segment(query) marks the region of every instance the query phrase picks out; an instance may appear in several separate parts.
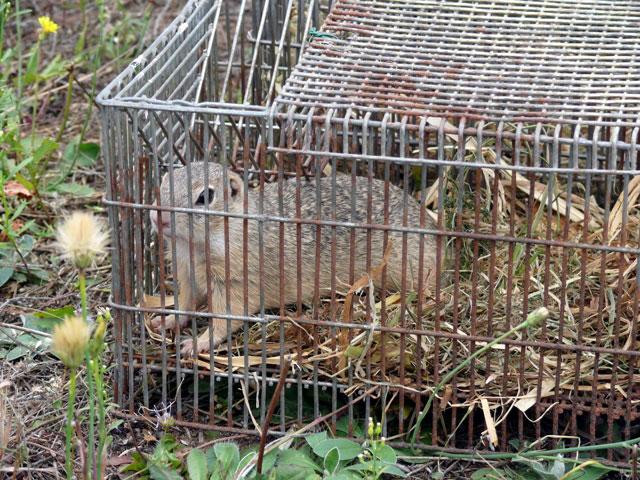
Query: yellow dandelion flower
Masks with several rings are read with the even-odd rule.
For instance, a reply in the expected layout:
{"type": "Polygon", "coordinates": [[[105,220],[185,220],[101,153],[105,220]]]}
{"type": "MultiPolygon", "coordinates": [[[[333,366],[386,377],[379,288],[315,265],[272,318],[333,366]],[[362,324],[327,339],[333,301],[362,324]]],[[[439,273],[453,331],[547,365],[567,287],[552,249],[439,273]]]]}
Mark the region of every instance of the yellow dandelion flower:
{"type": "Polygon", "coordinates": [[[54,33],[58,30],[59,26],[47,16],[42,16],[37,19],[41,27],[41,32],[45,35],[49,34],[54,33]]]}
{"type": "Polygon", "coordinates": [[[68,317],[61,323],[55,326],[52,335],[52,350],[69,369],[77,368],[83,361],[90,336],[89,325],[80,317],[77,316],[68,317]]]}
{"type": "Polygon", "coordinates": [[[89,267],[94,264],[97,259],[105,255],[106,251],[105,247],[108,241],[108,235],[103,226],[103,222],[91,213],[83,212],[74,212],[71,216],[60,225],[57,230],[57,244],[62,253],[63,258],[70,260],[78,269],[84,269],[89,267]]]}

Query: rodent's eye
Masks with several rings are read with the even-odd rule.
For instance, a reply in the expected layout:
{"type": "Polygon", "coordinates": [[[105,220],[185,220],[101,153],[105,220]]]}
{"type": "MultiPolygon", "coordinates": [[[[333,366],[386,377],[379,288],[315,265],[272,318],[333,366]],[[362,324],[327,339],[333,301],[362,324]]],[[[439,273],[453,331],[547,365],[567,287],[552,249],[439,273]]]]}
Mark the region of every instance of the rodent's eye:
{"type": "Polygon", "coordinates": [[[203,190],[198,197],[198,198],[195,203],[197,205],[203,205],[201,206],[207,205],[213,200],[215,192],[213,188],[208,188],[204,190],[203,190]]]}

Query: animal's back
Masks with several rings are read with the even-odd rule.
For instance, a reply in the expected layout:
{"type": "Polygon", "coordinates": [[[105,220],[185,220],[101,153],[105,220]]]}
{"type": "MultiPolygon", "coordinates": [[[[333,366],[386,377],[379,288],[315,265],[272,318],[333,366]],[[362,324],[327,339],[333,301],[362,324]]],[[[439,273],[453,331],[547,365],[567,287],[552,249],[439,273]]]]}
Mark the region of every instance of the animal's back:
{"type": "MultiPolygon", "coordinates": [[[[385,230],[326,225],[318,226],[312,223],[301,223],[299,230],[296,222],[285,222],[283,229],[284,286],[285,303],[295,302],[299,289],[303,301],[314,297],[317,276],[320,296],[330,291],[333,273],[335,284],[342,288],[383,262],[385,230]],[[301,278],[298,277],[298,264],[301,260],[301,278]],[[332,252],[335,259],[332,263],[332,252]]],[[[321,178],[319,190],[315,181],[299,180],[298,187],[295,179],[284,181],[281,187],[276,183],[264,185],[263,213],[268,216],[282,217],[288,219],[300,218],[304,221],[332,221],[340,223],[402,226],[405,202],[406,206],[406,226],[415,228],[420,226],[420,206],[415,199],[401,189],[392,185],[388,185],[387,219],[385,223],[385,183],[374,178],[369,189],[369,179],[357,176],[354,189],[350,175],[337,175],[335,181],[329,177],[321,178]]],[[[418,290],[418,266],[422,263],[425,287],[432,287],[435,276],[435,242],[432,236],[407,233],[404,253],[406,260],[406,285],[408,290],[418,290]],[[421,238],[424,246],[422,262],[419,253],[421,238]]],[[[269,305],[280,298],[280,222],[266,221],[263,228],[263,264],[265,297],[269,305]]],[[[403,237],[401,232],[388,231],[388,239],[392,244],[386,275],[388,289],[400,288],[402,275],[403,237]]],[[[259,206],[259,189],[250,191],[257,213],[259,206]]],[[[258,222],[251,222],[252,238],[257,238],[258,222]]],[[[426,228],[434,228],[431,219],[425,214],[426,228]]],[[[381,283],[376,279],[377,287],[381,283]]]]}

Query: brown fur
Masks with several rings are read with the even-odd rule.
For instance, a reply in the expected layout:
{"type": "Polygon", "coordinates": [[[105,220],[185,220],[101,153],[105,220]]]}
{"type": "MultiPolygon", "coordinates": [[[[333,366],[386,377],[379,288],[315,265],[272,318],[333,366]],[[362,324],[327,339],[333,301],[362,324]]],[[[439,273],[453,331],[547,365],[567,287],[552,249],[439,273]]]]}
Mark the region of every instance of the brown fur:
{"type": "MultiPolygon", "coordinates": [[[[316,225],[301,224],[301,282],[298,286],[297,265],[297,223],[284,223],[284,304],[296,303],[299,287],[303,303],[311,300],[315,293],[316,257],[320,257],[319,292],[321,296],[330,293],[332,267],[331,262],[332,240],[335,231],[335,271],[336,285],[345,287],[349,282],[351,256],[354,261],[353,279],[357,279],[382,262],[383,252],[384,230],[371,230],[371,260],[367,266],[367,229],[361,228],[322,226],[320,232],[319,253],[316,248],[316,225]],[[355,230],[355,251],[351,252],[351,235],[355,230]]],[[[175,213],[176,253],[178,264],[175,269],[179,286],[178,303],[180,310],[193,310],[207,303],[207,278],[205,250],[205,215],[192,214],[194,262],[190,262],[188,213],[175,213]],[[194,266],[195,290],[191,288],[190,263],[194,266]]],[[[248,274],[248,303],[246,313],[243,298],[243,218],[228,218],[228,229],[230,314],[235,315],[253,314],[260,311],[259,222],[253,219],[248,220],[247,270],[248,274]]],[[[351,176],[338,174],[335,179],[335,218],[332,203],[332,177],[321,179],[320,220],[368,224],[367,201],[369,186],[367,178],[357,177],[356,189],[352,191],[351,176]],[[355,195],[355,210],[352,218],[352,195],[355,195]]],[[[263,226],[263,289],[264,309],[277,308],[280,304],[280,222],[264,221],[263,226]]],[[[224,220],[222,216],[209,215],[210,276],[212,312],[226,313],[224,220]]],[[[189,208],[189,190],[187,186],[191,183],[192,208],[205,208],[195,203],[205,186],[205,163],[199,162],[190,164],[190,176],[187,167],[173,170],[174,203],[171,202],[169,174],[162,180],[160,205],[189,208]]],[[[264,184],[263,214],[291,219],[296,218],[296,179],[282,183],[282,213],[278,204],[279,183],[264,184]]],[[[386,288],[400,290],[402,277],[403,233],[388,232],[392,250],[386,269],[386,288]]],[[[406,237],[406,290],[418,290],[418,279],[420,234],[408,233],[406,237]]],[[[316,219],[317,191],[315,182],[302,179],[300,183],[300,210],[302,219],[316,219]]],[[[229,170],[227,174],[228,212],[243,213],[244,190],[242,178],[229,170]]],[[[209,162],[208,167],[209,187],[216,191],[208,210],[224,211],[222,166],[209,162]]],[[[404,191],[389,184],[388,225],[403,226],[404,191]]],[[[435,282],[435,242],[433,237],[424,235],[423,275],[425,288],[431,288],[435,282]]],[[[372,180],[371,224],[384,224],[384,181],[372,180]]],[[[407,226],[420,226],[420,206],[416,200],[407,194],[407,226]]],[[[209,350],[209,331],[199,336],[195,350],[190,339],[183,344],[183,353],[190,354],[209,350]]],[[[213,346],[223,343],[227,337],[227,320],[213,319],[213,346]]],[[[259,214],[259,189],[248,191],[248,213],[259,214]]],[[[163,234],[171,246],[170,212],[163,212],[161,216],[164,222],[163,234]]],[[[167,328],[175,327],[175,319],[172,315],[164,321],[167,328]]],[[[242,326],[242,321],[232,321],[233,332],[242,326]]],[[[160,317],[153,320],[154,329],[161,328],[160,317]]],[[[425,214],[427,228],[434,228],[432,220],[425,214]]],[[[380,287],[380,277],[374,280],[375,287],[380,287]]],[[[188,320],[180,318],[181,326],[188,320]]],[[[151,216],[155,222],[155,210],[151,216]]]]}

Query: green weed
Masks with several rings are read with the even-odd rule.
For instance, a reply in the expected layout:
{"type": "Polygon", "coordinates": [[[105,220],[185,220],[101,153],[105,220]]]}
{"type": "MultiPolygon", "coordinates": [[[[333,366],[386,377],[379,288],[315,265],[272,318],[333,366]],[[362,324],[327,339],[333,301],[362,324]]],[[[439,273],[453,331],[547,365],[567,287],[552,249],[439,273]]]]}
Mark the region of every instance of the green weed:
{"type": "Polygon", "coordinates": [[[149,24],[150,8],[142,18],[135,18],[121,1],[117,3],[115,10],[107,11],[104,0],[77,0],[76,4],[81,16],[80,28],[70,49],[61,46],[69,43],[53,18],[45,17],[36,18],[24,1],[0,0],[0,91],[0,287],[12,280],[18,283],[46,281],[48,277],[43,269],[32,266],[30,256],[41,239],[51,238],[52,231],[44,219],[51,216],[52,200],[63,196],[90,197],[97,193],[91,184],[77,180],[77,173],[96,168],[100,155],[100,145],[89,140],[91,122],[95,114],[94,99],[99,88],[98,81],[104,66],[117,70],[143,47],[143,40],[149,24]],[[70,119],[78,92],[86,97],[86,105],[82,108],[80,118],[70,119]],[[27,23],[40,25],[36,33],[27,32],[27,23]],[[50,110],[54,102],[59,110],[50,110]],[[53,125],[50,117],[56,115],[53,125]]]}
{"type": "Polygon", "coordinates": [[[361,444],[345,438],[332,438],[324,431],[306,436],[304,440],[296,443],[288,442],[287,448],[277,448],[265,454],[261,473],[257,473],[256,462],[258,455],[256,446],[241,452],[237,444],[230,442],[218,443],[204,451],[196,448],[181,452],[175,438],[165,430],[152,453],[148,455],[138,452],[133,454],[131,463],[124,468],[123,472],[133,472],[143,479],[149,478],[205,480],[254,479],[294,480],[377,480],[383,476],[406,477],[405,470],[398,465],[398,454],[395,449],[389,446],[381,436],[382,424],[370,421],[366,440],[361,444]]]}

